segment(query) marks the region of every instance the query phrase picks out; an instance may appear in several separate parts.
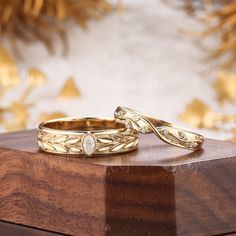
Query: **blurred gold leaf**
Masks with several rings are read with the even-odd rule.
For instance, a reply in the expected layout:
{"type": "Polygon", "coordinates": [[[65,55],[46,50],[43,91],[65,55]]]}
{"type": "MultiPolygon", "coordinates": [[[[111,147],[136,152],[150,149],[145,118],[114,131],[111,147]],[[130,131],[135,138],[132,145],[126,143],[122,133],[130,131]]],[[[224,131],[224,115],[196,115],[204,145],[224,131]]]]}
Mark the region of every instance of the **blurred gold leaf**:
{"type": "Polygon", "coordinates": [[[179,115],[179,119],[188,124],[194,127],[201,128],[217,129],[217,126],[222,123],[231,122],[236,122],[236,115],[219,114],[215,112],[208,106],[202,101],[196,98],[191,102],[191,103],[187,105],[184,111],[179,115]]]}
{"type": "Polygon", "coordinates": [[[230,140],[229,138],[229,141],[234,142],[236,142],[236,128],[235,128],[231,130],[231,132],[233,136],[230,140]]]}
{"type": "Polygon", "coordinates": [[[197,34],[201,36],[200,43],[203,46],[204,39],[202,38],[210,36],[217,37],[217,39],[211,48],[209,46],[205,47],[205,51],[209,53],[209,59],[213,59],[216,60],[220,58],[224,60],[219,60],[220,65],[224,68],[234,68],[236,61],[236,42],[235,38],[236,30],[236,2],[231,0],[230,1],[226,0],[217,1],[209,0],[183,0],[183,6],[185,10],[189,15],[197,17],[205,26],[205,30],[197,34]]]}
{"type": "Polygon", "coordinates": [[[40,70],[36,68],[30,68],[28,71],[27,79],[28,81],[29,86],[34,87],[40,86],[44,84],[47,80],[47,78],[45,74],[40,70]]]}
{"type": "MultiPolygon", "coordinates": [[[[29,119],[29,111],[30,107],[34,104],[28,104],[27,105],[26,100],[33,89],[42,85],[46,82],[47,79],[45,74],[40,70],[36,68],[31,68],[28,70],[27,79],[27,86],[21,95],[17,100],[17,102],[13,102],[7,107],[0,107],[0,125],[4,127],[7,131],[14,131],[23,129],[27,128],[27,126],[29,119]]],[[[66,116],[64,113],[60,112],[56,112],[52,113],[43,113],[39,116],[41,121],[46,120],[53,119],[66,116]]],[[[73,81],[69,81],[68,89],[69,87],[73,85],[73,81]]],[[[74,94],[76,90],[72,90],[72,94],[74,94]]]]}
{"type": "Polygon", "coordinates": [[[118,10],[120,14],[124,14],[125,8],[123,0],[118,0],[118,10]]]}
{"type": "Polygon", "coordinates": [[[191,103],[186,106],[185,111],[181,114],[179,116],[180,120],[194,127],[203,128],[214,128],[215,114],[210,108],[210,107],[200,100],[195,98],[191,103]]]}
{"type": "Polygon", "coordinates": [[[13,102],[8,109],[8,111],[13,117],[14,122],[4,121],[3,124],[7,131],[12,131],[24,129],[27,127],[27,123],[29,118],[29,115],[28,110],[29,106],[19,102],[13,102]]]}
{"type": "Polygon", "coordinates": [[[76,85],[75,81],[73,77],[70,77],[66,82],[63,87],[59,94],[59,98],[62,99],[66,99],[79,98],[81,95],[79,90],[76,85]]]}
{"type": "Polygon", "coordinates": [[[0,45],[0,92],[1,90],[0,95],[1,97],[6,91],[7,90],[19,84],[20,82],[20,78],[17,67],[15,62],[8,52],[2,47],[0,45]]]}
{"type": "Polygon", "coordinates": [[[4,121],[4,117],[3,117],[5,109],[1,108],[0,109],[0,124],[1,126],[4,121]]]}
{"type": "Polygon", "coordinates": [[[224,104],[226,101],[231,102],[236,102],[236,74],[230,73],[224,72],[226,71],[222,71],[220,72],[219,72],[217,81],[213,84],[214,89],[215,88],[218,95],[218,99],[221,104],[224,104]]]}
{"type": "Polygon", "coordinates": [[[28,96],[33,89],[45,83],[46,79],[46,78],[45,74],[38,69],[34,68],[30,68],[28,72],[27,79],[28,83],[26,88],[23,92],[20,97],[17,101],[10,104],[10,106],[4,109],[2,107],[2,113],[0,109],[0,119],[1,123],[5,128],[5,129],[9,131],[13,131],[17,130],[24,129],[28,126],[27,125],[29,118],[29,108],[33,105],[31,104],[26,104],[25,101],[28,96]],[[6,114],[11,116],[13,121],[9,121],[9,119],[4,118],[3,114],[6,114]]]}
{"type": "Polygon", "coordinates": [[[41,113],[39,119],[40,122],[42,122],[53,119],[61,118],[66,117],[66,114],[62,112],[55,112],[51,113],[41,113]]]}
{"type": "Polygon", "coordinates": [[[47,78],[45,74],[40,70],[35,68],[30,68],[32,69],[29,69],[27,77],[28,85],[27,87],[22,94],[19,100],[20,100],[23,104],[28,96],[29,96],[33,89],[42,85],[47,81],[47,78]]]}
{"type": "Polygon", "coordinates": [[[19,49],[18,40],[27,42],[41,41],[51,53],[54,51],[54,41],[55,35],[58,35],[63,43],[65,52],[67,49],[67,36],[65,26],[62,22],[70,20],[76,22],[79,26],[85,27],[88,20],[93,18],[96,19],[104,15],[112,10],[111,4],[104,0],[31,0],[1,0],[0,9],[0,37],[6,36],[8,42],[16,55],[20,56],[21,54],[19,49]]]}

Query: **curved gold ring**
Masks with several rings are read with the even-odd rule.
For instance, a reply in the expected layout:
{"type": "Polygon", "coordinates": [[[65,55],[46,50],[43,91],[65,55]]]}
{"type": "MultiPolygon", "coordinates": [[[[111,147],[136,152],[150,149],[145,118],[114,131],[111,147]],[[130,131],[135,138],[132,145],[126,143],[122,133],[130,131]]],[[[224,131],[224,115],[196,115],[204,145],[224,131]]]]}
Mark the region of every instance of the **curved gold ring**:
{"type": "Polygon", "coordinates": [[[41,150],[52,153],[63,154],[76,154],[89,156],[94,155],[105,155],[119,153],[123,153],[135,150],[138,145],[138,132],[133,130],[127,129],[123,123],[115,120],[116,119],[108,119],[89,117],[84,118],[64,118],[47,121],[40,124],[38,130],[38,144],[41,150]]]}
{"type": "Polygon", "coordinates": [[[129,108],[122,107],[118,107],[116,110],[114,115],[117,120],[125,122],[127,127],[138,132],[146,134],[149,133],[153,133],[159,138],[165,142],[172,145],[183,148],[195,151],[200,149],[204,141],[204,137],[202,135],[189,131],[183,129],[168,122],[154,118],[155,117],[145,115],[129,108]]]}

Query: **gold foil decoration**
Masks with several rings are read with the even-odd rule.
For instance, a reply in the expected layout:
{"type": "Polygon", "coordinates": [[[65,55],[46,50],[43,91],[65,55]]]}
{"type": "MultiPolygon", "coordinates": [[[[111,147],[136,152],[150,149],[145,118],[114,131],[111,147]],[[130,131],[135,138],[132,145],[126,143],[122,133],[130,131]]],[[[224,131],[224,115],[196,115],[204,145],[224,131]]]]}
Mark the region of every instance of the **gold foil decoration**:
{"type": "Polygon", "coordinates": [[[236,74],[232,73],[224,72],[226,71],[222,71],[218,73],[218,78],[213,85],[214,89],[215,88],[218,95],[218,99],[220,103],[220,104],[224,104],[226,101],[231,102],[236,102],[236,74]]]}
{"type": "MultiPolygon", "coordinates": [[[[27,86],[21,95],[17,100],[17,102],[12,102],[9,106],[4,108],[0,108],[0,125],[4,127],[8,131],[12,131],[19,130],[27,128],[27,125],[30,117],[29,114],[29,110],[32,106],[32,104],[27,103],[27,99],[32,91],[36,88],[43,85],[47,80],[46,75],[40,70],[36,68],[29,68],[27,76],[27,86]]],[[[41,122],[42,121],[58,118],[67,116],[66,114],[58,111],[59,112],[47,113],[42,113],[39,118],[41,122]]],[[[67,82],[64,90],[66,95],[70,91],[73,96],[78,95],[79,91],[76,87],[74,81],[71,77],[67,82]]]]}
{"type": "Polygon", "coordinates": [[[4,121],[4,116],[3,118],[5,110],[6,109],[0,108],[0,125],[2,125],[4,121]]]}
{"type": "Polygon", "coordinates": [[[19,84],[20,82],[20,78],[18,70],[15,62],[8,52],[2,47],[0,45],[0,97],[1,97],[5,94],[7,90],[19,84]]]}
{"type": "Polygon", "coordinates": [[[41,113],[39,119],[40,122],[42,122],[53,119],[62,118],[67,116],[65,113],[61,112],[55,112],[51,113],[41,113]]]}
{"type": "Polygon", "coordinates": [[[24,104],[20,102],[13,102],[7,110],[8,114],[12,115],[13,119],[13,121],[12,122],[7,120],[6,122],[6,119],[3,123],[4,127],[9,131],[13,131],[17,130],[24,129],[27,127],[27,123],[29,118],[29,114],[28,109],[29,109],[29,105],[24,104]]]}
{"type": "Polygon", "coordinates": [[[73,77],[70,77],[66,82],[63,87],[59,94],[59,99],[70,99],[79,98],[81,95],[79,90],[76,85],[75,81],[73,77]]]}
{"type": "Polygon", "coordinates": [[[125,10],[125,6],[123,0],[118,0],[118,10],[120,14],[124,14],[125,10]]]}
{"type": "Polygon", "coordinates": [[[180,120],[192,126],[197,128],[201,128],[218,129],[219,125],[220,124],[228,122],[236,122],[236,115],[233,115],[219,114],[215,112],[208,106],[202,101],[196,98],[191,102],[191,103],[187,105],[185,110],[184,111],[184,112],[179,115],[180,120]]]}
{"type": "Polygon", "coordinates": [[[194,127],[201,128],[214,128],[214,124],[215,114],[210,108],[209,106],[208,106],[200,100],[195,98],[191,103],[187,105],[185,111],[181,114],[179,116],[180,120],[194,127]]]}
{"type": "Polygon", "coordinates": [[[229,141],[234,142],[236,143],[236,128],[232,128],[234,129],[231,129],[231,132],[233,137],[230,139],[229,140],[229,141]]]}
{"type": "Polygon", "coordinates": [[[184,8],[187,13],[192,16],[197,16],[197,19],[201,21],[205,25],[205,29],[201,32],[199,32],[201,43],[203,42],[203,38],[210,37],[217,37],[216,43],[209,45],[213,47],[205,47],[205,51],[209,53],[209,59],[215,59],[213,60],[224,59],[219,61],[219,62],[223,68],[233,68],[236,62],[236,42],[235,38],[236,32],[236,1],[230,1],[226,0],[216,1],[210,0],[204,1],[184,0],[183,3],[184,8]],[[198,16],[197,13],[201,13],[198,16]]]}
{"type": "Polygon", "coordinates": [[[3,125],[4,126],[6,130],[11,131],[17,130],[24,129],[28,126],[27,125],[29,118],[29,110],[32,105],[33,104],[30,104],[26,103],[26,101],[33,89],[42,85],[47,81],[46,77],[44,73],[40,70],[35,68],[31,68],[28,72],[27,77],[27,86],[21,95],[17,100],[17,102],[15,102],[11,103],[9,107],[4,108],[0,109],[0,119],[1,125],[3,125]],[[7,118],[3,119],[6,114],[7,118]],[[9,116],[11,117],[9,120],[9,116]]]}
{"type": "Polygon", "coordinates": [[[28,74],[27,78],[29,86],[34,87],[40,86],[44,84],[47,80],[47,78],[45,74],[40,70],[36,68],[30,68],[28,72],[28,74]]]}
{"type": "Polygon", "coordinates": [[[35,68],[30,68],[28,72],[27,79],[27,87],[20,97],[20,101],[23,103],[32,91],[33,89],[42,85],[47,81],[46,75],[40,70],[35,68]]]}
{"type": "Polygon", "coordinates": [[[55,35],[59,36],[66,50],[67,36],[65,30],[65,25],[61,22],[70,21],[74,22],[83,27],[85,27],[88,20],[92,19],[96,19],[111,11],[112,5],[105,0],[1,0],[0,9],[0,37],[5,36],[15,54],[19,56],[21,55],[17,42],[19,40],[23,41],[27,43],[37,41],[42,42],[51,53],[55,50],[54,45],[55,35]]]}

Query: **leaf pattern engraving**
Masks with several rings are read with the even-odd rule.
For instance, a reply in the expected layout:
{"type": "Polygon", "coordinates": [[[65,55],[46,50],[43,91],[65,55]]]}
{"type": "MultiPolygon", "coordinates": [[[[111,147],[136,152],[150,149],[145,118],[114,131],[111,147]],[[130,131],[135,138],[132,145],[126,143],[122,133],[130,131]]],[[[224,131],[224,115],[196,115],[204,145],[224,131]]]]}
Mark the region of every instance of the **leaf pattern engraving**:
{"type": "Polygon", "coordinates": [[[197,134],[189,131],[184,130],[178,127],[174,126],[170,123],[162,121],[158,121],[156,118],[153,123],[154,118],[150,118],[137,112],[127,108],[123,108],[119,107],[118,109],[118,113],[115,113],[116,118],[121,120],[126,123],[126,126],[130,129],[132,129],[145,134],[149,133],[153,133],[165,142],[179,147],[186,148],[192,150],[196,150],[200,148],[204,140],[203,136],[197,134]]]}
{"type": "Polygon", "coordinates": [[[61,153],[68,154],[66,153],[76,154],[80,154],[82,150],[81,149],[81,145],[80,140],[81,142],[81,137],[72,135],[64,134],[54,134],[48,133],[44,131],[39,131],[38,134],[38,143],[41,148],[46,151],[57,153],[61,153]]]}
{"type": "Polygon", "coordinates": [[[97,151],[101,153],[102,152],[107,152],[112,153],[123,152],[136,148],[138,144],[138,137],[136,132],[128,131],[130,132],[124,135],[124,133],[120,134],[112,134],[108,136],[110,137],[101,137],[97,139],[97,147],[98,145],[97,151]]]}
{"type": "MultiPolygon", "coordinates": [[[[82,143],[83,138],[84,134],[83,133],[74,135],[62,134],[54,134],[40,130],[38,133],[38,143],[40,148],[46,151],[54,153],[69,154],[84,154],[82,143]]],[[[96,139],[96,154],[111,153],[123,152],[135,149],[138,145],[138,135],[136,131],[127,130],[120,133],[114,134],[93,134],[96,139]]]]}

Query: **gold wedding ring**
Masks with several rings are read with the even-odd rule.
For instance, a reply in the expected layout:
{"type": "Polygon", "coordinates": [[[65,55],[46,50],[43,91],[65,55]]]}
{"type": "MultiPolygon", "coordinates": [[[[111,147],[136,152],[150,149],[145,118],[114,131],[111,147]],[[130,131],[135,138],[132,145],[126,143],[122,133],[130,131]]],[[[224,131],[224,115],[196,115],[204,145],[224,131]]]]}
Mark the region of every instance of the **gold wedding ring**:
{"type": "Polygon", "coordinates": [[[116,110],[114,115],[116,119],[125,122],[126,126],[130,129],[145,134],[149,133],[153,133],[159,138],[165,142],[172,145],[183,148],[195,151],[200,149],[204,141],[204,139],[202,135],[192,132],[183,129],[168,122],[154,118],[155,117],[145,115],[137,111],[133,110],[129,108],[122,107],[118,107],[116,110]]]}
{"type": "Polygon", "coordinates": [[[38,130],[38,143],[41,150],[51,153],[64,154],[71,154],[91,156],[92,155],[105,155],[110,154],[123,153],[135,150],[138,145],[138,131],[127,129],[123,123],[112,119],[108,119],[88,117],[86,118],[64,118],[47,121],[40,124],[38,130]]]}

